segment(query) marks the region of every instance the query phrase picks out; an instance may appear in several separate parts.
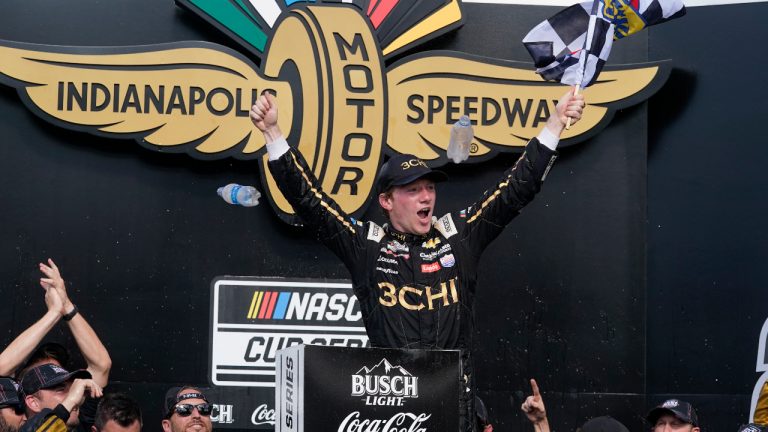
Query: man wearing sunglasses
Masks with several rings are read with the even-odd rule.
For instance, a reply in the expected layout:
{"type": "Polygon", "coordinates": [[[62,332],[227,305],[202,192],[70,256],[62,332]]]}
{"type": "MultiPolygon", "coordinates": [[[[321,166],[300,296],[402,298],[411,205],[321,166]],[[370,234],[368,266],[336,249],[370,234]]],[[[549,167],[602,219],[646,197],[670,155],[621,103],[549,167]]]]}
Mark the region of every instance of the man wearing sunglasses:
{"type": "Polygon", "coordinates": [[[19,388],[17,383],[11,379],[6,377],[0,378],[0,432],[17,432],[21,426],[26,420],[26,418],[19,394],[19,388]]]}
{"type": "Polygon", "coordinates": [[[31,369],[22,377],[21,388],[24,398],[28,420],[22,427],[21,432],[52,432],[75,431],[89,432],[98,398],[102,397],[102,389],[91,377],[90,373],[83,369],[71,372],[53,364],[44,364],[31,369]]]}
{"type": "Polygon", "coordinates": [[[218,414],[213,406],[207,399],[204,393],[199,388],[188,386],[181,387],[173,387],[166,392],[162,424],[163,432],[210,432],[212,428],[211,415],[218,414]]]}

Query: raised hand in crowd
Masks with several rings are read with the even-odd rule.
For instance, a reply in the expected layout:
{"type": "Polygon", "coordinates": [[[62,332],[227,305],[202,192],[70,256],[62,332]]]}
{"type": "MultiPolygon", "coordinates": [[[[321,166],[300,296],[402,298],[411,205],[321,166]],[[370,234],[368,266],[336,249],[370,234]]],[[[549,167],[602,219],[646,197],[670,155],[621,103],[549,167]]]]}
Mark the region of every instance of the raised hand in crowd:
{"type": "Polygon", "coordinates": [[[68,411],[72,412],[74,408],[79,408],[84,402],[86,397],[89,396],[94,399],[99,398],[103,395],[103,388],[91,379],[74,379],[72,382],[67,395],[61,403],[68,411]]]}
{"type": "Polygon", "coordinates": [[[39,263],[40,271],[46,276],[40,279],[40,284],[45,288],[55,290],[61,297],[63,301],[62,317],[67,323],[87,364],[87,369],[91,374],[95,383],[102,387],[107,386],[109,373],[111,366],[111,359],[106,349],[92,328],[79,312],[77,308],[68,297],[65,284],[59,269],[52,259],[48,259],[47,264],[39,263]]]}
{"type": "Polygon", "coordinates": [[[52,260],[48,258],[47,263],[39,263],[39,269],[43,274],[39,282],[45,293],[46,314],[39,320],[20,334],[0,354],[0,376],[23,375],[24,371],[41,364],[52,363],[63,366],[59,360],[51,357],[39,345],[52,328],[62,319],[66,322],[87,364],[87,368],[96,384],[102,387],[106,386],[111,368],[111,359],[106,349],[92,328],[79,312],[78,308],[72,303],[67,292],[65,283],[58,267],[52,260]]]}
{"type": "Polygon", "coordinates": [[[57,319],[64,315],[64,301],[60,293],[54,287],[43,286],[45,293],[44,299],[47,307],[48,311],[57,315],[57,319]]]}
{"type": "Polygon", "coordinates": [[[66,287],[63,278],[61,277],[59,269],[50,257],[46,262],[49,264],[39,263],[39,267],[44,276],[40,278],[40,284],[46,291],[46,304],[48,304],[49,291],[53,290],[57,294],[61,301],[61,315],[64,316],[73,311],[74,306],[67,294],[66,287]]]}
{"type": "Polygon", "coordinates": [[[531,379],[530,382],[533,394],[527,397],[523,404],[521,405],[521,409],[533,425],[536,432],[550,432],[544,402],[535,379],[531,379]]]}
{"type": "MultiPolygon", "coordinates": [[[[0,354],[0,376],[11,376],[30,356],[38,345],[46,335],[59,321],[65,313],[65,302],[59,290],[53,288],[53,283],[49,284],[44,284],[41,278],[41,285],[45,291],[44,297],[47,310],[43,317],[16,337],[0,354]]],[[[43,264],[39,264],[42,272],[43,264]]]]}

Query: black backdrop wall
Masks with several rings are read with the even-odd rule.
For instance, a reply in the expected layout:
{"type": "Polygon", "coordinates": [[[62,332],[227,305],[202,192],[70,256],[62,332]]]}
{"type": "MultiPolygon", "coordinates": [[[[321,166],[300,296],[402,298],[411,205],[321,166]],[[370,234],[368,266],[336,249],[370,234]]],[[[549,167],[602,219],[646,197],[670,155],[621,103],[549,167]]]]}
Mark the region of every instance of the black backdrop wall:
{"type": "MultiPolygon", "coordinates": [[[[768,159],[762,129],[767,88],[761,76],[767,61],[753,52],[768,38],[768,30],[756,21],[768,12],[766,3],[691,8],[685,18],[616,43],[611,64],[673,59],[675,68],[667,84],[649,102],[618,112],[609,126],[592,140],[564,149],[541,194],[486,252],[481,273],[477,309],[479,387],[499,430],[529,430],[518,409],[533,376],[542,387],[555,430],[572,430],[589,417],[611,413],[635,430],[643,430],[642,413],[668,395],[682,395],[698,405],[707,430],[733,430],[748,417],[751,391],[758,377],[754,367],[760,329],[768,315],[766,230],[762,222],[767,178],[761,174],[768,159]],[[713,37],[716,28],[728,36],[713,37]]],[[[110,388],[129,391],[143,402],[147,431],[159,428],[159,407],[165,387],[182,382],[207,384],[210,282],[218,275],[291,276],[338,279],[349,277],[342,265],[307,234],[282,223],[267,204],[249,210],[226,205],[214,194],[217,187],[232,181],[260,186],[256,163],[231,160],[201,162],[186,156],[150,152],[133,142],[106,139],[53,127],[26,110],[12,88],[0,87],[0,231],[1,341],[6,344],[45,312],[36,263],[50,256],[60,265],[72,296],[108,347],[114,362],[110,388]]],[[[205,40],[241,49],[200,19],[165,0],[85,0],[77,2],[11,1],[0,16],[0,38],[13,41],[76,46],[138,45],[187,40],[205,40]]],[[[528,61],[520,41],[527,30],[559,8],[489,4],[465,4],[465,26],[417,49],[451,49],[485,56],[528,61]]],[[[452,181],[441,190],[437,213],[460,208],[475,199],[516,157],[503,155],[480,165],[446,167],[452,181]]],[[[75,345],[61,327],[48,338],[75,345]]],[[[366,217],[380,219],[373,207],[366,217]]]]}

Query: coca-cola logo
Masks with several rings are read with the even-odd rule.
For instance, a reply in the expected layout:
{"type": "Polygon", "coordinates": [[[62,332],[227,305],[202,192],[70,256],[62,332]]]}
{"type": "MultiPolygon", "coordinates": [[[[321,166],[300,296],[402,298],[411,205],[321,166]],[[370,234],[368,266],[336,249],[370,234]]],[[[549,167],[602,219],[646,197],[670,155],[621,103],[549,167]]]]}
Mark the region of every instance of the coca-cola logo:
{"type": "Polygon", "coordinates": [[[338,432],[426,432],[427,428],[423,425],[432,415],[423,413],[417,414],[407,412],[397,413],[388,419],[360,419],[360,411],[354,411],[347,416],[338,427],[338,432]]]}
{"type": "Polygon", "coordinates": [[[265,404],[260,404],[253,412],[251,418],[251,423],[254,425],[262,425],[266,424],[275,425],[275,410],[270,408],[265,404]]]}

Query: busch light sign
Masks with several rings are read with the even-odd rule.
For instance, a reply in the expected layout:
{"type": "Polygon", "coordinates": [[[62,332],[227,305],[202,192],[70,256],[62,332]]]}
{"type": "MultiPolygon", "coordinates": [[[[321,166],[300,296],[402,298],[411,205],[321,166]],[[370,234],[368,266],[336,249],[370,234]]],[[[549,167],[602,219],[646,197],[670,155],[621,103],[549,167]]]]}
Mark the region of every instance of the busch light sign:
{"type": "Polygon", "coordinates": [[[458,429],[459,389],[460,375],[458,351],[356,348],[298,345],[279,351],[276,359],[275,430],[281,432],[327,431],[346,432],[427,431],[444,432],[458,429]]]}

